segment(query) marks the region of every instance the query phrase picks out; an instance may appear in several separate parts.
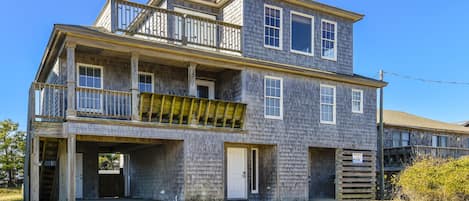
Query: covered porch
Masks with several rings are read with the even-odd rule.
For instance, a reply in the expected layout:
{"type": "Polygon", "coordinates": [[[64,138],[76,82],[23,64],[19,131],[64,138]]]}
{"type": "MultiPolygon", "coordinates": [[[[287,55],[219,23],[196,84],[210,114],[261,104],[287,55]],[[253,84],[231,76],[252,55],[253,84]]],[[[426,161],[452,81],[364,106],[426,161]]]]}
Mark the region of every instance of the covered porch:
{"type": "Polygon", "coordinates": [[[39,160],[39,200],[149,200],[173,200],[183,196],[184,181],[183,160],[183,141],[133,138],[89,136],[77,135],[66,139],[51,139],[41,138],[39,143],[41,148],[39,160]],[[111,155],[110,160],[104,160],[111,155]]]}

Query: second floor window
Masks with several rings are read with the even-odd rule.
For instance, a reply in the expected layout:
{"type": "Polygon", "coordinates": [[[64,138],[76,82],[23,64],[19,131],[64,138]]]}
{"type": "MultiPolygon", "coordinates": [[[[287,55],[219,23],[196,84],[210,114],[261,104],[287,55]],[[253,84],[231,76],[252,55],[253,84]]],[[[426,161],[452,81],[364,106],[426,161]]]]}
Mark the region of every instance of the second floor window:
{"type": "Polygon", "coordinates": [[[297,13],[292,11],[291,16],[291,48],[292,52],[300,53],[309,55],[313,55],[313,36],[314,30],[313,32],[314,17],[300,13],[297,13]]]}
{"type": "Polygon", "coordinates": [[[277,119],[281,119],[282,117],[282,109],[283,105],[282,101],[282,80],[283,79],[274,77],[266,76],[264,81],[265,87],[265,117],[270,118],[277,119]]]}
{"type": "Polygon", "coordinates": [[[77,107],[78,111],[95,112],[102,112],[102,94],[94,89],[102,89],[103,87],[102,71],[102,67],[93,65],[85,64],[78,64],[78,86],[84,89],[78,89],[77,94],[77,101],[78,99],[77,107]]]}
{"type": "Polygon", "coordinates": [[[151,73],[139,72],[139,76],[138,83],[139,90],[140,92],[144,92],[153,93],[153,74],[151,73]]]}
{"type": "Polygon", "coordinates": [[[326,85],[321,85],[320,88],[320,122],[322,123],[335,124],[336,120],[336,89],[334,86],[326,85]]]}
{"type": "Polygon", "coordinates": [[[407,132],[393,132],[392,135],[392,145],[393,147],[408,146],[410,145],[410,134],[407,132]]]}
{"type": "Polygon", "coordinates": [[[321,50],[322,58],[326,59],[335,60],[337,59],[337,23],[335,22],[330,21],[326,20],[322,20],[321,23],[321,50]]]}
{"type": "Polygon", "coordinates": [[[447,138],[448,140],[447,136],[439,136],[436,135],[432,136],[432,147],[447,147],[447,138]]]}
{"type": "Polygon", "coordinates": [[[363,90],[353,89],[352,90],[352,112],[357,113],[363,113],[363,90]]]}
{"type": "Polygon", "coordinates": [[[281,33],[282,13],[282,9],[280,8],[268,5],[264,5],[264,44],[266,47],[270,47],[280,49],[282,48],[281,41],[281,33]]]}

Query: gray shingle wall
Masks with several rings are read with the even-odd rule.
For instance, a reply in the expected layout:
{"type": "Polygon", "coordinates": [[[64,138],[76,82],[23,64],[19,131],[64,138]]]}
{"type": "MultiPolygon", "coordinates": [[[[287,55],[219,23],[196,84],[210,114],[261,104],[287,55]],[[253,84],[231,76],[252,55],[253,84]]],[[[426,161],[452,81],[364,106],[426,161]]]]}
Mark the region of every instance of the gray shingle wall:
{"type": "Polygon", "coordinates": [[[183,189],[184,178],[183,147],[182,142],[173,141],[175,142],[166,142],[161,145],[149,148],[138,150],[130,153],[131,160],[130,164],[131,174],[131,193],[132,197],[137,198],[161,200],[173,200],[184,195],[183,189]]]}
{"type": "Polygon", "coordinates": [[[253,0],[248,3],[244,3],[244,13],[250,13],[244,15],[243,34],[243,56],[282,63],[307,67],[330,71],[345,74],[353,74],[353,22],[348,20],[323,13],[318,11],[307,9],[289,4],[278,0],[253,0]],[[314,33],[314,56],[307,56],[290,52],[290,12],[291,10],[314,16],[315,20],[314,33]],[[264,47],[264,3],[283,8],[282,38],[283,50],[278,50],[264,47]],[[330,61],[321,58],[321,38],[320,25],[321,19],[325,19],[338,22],[337,61],[330,61]]]}

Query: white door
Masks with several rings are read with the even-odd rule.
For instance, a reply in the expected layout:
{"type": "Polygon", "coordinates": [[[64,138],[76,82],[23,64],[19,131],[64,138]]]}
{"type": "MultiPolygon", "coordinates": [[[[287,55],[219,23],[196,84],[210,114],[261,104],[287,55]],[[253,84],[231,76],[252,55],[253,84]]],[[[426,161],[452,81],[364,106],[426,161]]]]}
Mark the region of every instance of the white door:
{"type": "Polygon", "coordinates": [[[247,199],[247,174],[246,170],[247,162],[247,148],[227,148],[227,199],[247,199]]]}
{"type": "Polygon", "coordinates": [[[76,172],[75,176],[76,180],[76,198],[78,199],[82,199],[83,197],[83,154],[81,153],[76,153],[76,172]]]}

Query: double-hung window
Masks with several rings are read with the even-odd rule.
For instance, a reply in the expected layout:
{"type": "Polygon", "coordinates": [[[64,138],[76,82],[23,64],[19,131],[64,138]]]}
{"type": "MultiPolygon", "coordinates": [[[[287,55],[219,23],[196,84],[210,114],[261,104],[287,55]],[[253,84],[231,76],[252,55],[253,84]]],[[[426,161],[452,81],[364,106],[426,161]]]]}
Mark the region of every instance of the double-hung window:
{"type": "Polygon", "coordinates": [[[363,90],[353,89],[352,90],[352,112],[355,113],[363,113],[363,90]]]}
{"type": "Polygon", "coordinates": [[[282,49],[282,9],[278,7],[268,5],[264,5],[264,45],[265,47],[269,47],[277,49],[282,49]]]}
{"type": "Polygon", "coordinates": [[[331,124],[335,124],[336,122],[336,90],[335,86],[325,85],[321,85],[320,88],[320,122],[322,123],[331,124]]]}
{"type": "Polygon", "coordinates": [[[283,87],[282,79],[274,77],[266,76],[264,80],[265,92],[264,102],[265,106],[264,111],[265,109],[265,118],[282,119],[283,117],[283,93],[282,95],[283,87]]]}
{"type": "Polygon", "coordinates": [[[138,76],[139,76],[138,80],[138,84],[139,90],[140,92],[144,92],[153,93],[153,74],[151,73],[139,72],[138,76]]]}
{"type": "Polygon", "coordinates": [[[321,50],[322,58],[332,60],[337,60],[337,23],[332,21],[325,20],[321,20],[321,45],[322,43],[321,50]]]}
{"type": "Polygon", "coordinates": [[[78,86],[84,89],[78,90],[77,95],[77,110],[87,112],[102,112],[102,95],[98,89],[102,89],[103,87],[102,71],[102,67],[93,65],[85,64],[78,64],[78,86]]]}
{"type": "Polygon", "coordinates": [[[314,52],[314,17],[312,16],[292,11],[291,14],[291,51],[297,53],[309,55],[313,56],[314,52]]]}

